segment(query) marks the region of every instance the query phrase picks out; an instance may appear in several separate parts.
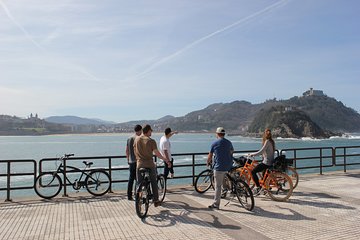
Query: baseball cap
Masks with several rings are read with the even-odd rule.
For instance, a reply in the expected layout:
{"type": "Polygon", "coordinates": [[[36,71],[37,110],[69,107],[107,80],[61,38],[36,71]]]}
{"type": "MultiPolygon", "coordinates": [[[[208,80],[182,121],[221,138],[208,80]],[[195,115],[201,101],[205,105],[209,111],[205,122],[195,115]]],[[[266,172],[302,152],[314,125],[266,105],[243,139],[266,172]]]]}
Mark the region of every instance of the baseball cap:
{"type": "Polygon", "coordinates": [[[219,127],[216,129],[216,133],[221,133],[225,134],[225,129],[223,127],[219,127]]]}

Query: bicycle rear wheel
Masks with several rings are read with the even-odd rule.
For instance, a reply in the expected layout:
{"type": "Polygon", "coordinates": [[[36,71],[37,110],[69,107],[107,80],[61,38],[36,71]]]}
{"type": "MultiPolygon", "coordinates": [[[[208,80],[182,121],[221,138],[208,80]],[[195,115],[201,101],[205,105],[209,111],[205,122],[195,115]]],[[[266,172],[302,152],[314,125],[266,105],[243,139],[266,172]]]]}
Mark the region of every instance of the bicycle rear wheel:
{"type": "Polygon", "coordinates": [[[213,171],[209,169],[207,169],[203,171],[196,177],[195,184],[195,190],[199,193],[204,193],[208,190],[213,186],[213,171]]]}
{"type": "Polygon", "coordinates": [[[34,189],[37,195],[41,197],[46,199],[50,199],[58,195],[62,188],[62,182],[60,177],[58,174],[48,173],[43,173],[36,178],[35,182],[34,189]]]}
{"type": "Polygon", "coordinates": [[[234,190],[239,202],[246,210],[251,211],[253,210],[255,203],[254,197],[252,192],[250,188],[246,182],[240,179],[238,179],[237,181],[236,179],[234,186],[234,190]]]}
{"type": "Polygon", "coordinates": [[[293,186],[291,178],[286,174],[279,172],[272,172],[268,177],[265,182],[265,187],[270,198],[276,201],[285,201],[289,199],[292,194],[293,190],[293,186]]]}
{"type": "Polygon", "coordinates": [[[93,195],[98,196],[99,196],[103,195],[109,191],[111,183],[109,174],[106,171],[102,170],[92,170],[87,176],[85,180],[86,187],[87,191],[93,195]]]}
{"type": "Polygon", "coordinates": [[[159,197],[159,201],[162,202],[163,202],[164,199],[166,194],[167,189],[166,188],[166,182],[165,178],[163,174],[161,174],[157,176],[157,182],[159,197]]]}
{"type": "Polygon", "coordinates": [[[135,203],[136,212],[138,216],[138,217],[142,219],[146,217],[148,211],[150,198],[149,193],[150,184],[148,182],[142,181],[139,185],[136,192],[135,203]]]}
{"type": "Polygon", "coordinates": [[[288,167],[286,170],[287,175],[289,175],[292,180],[293,185],[293,189],[295,189],[297,187],[299,180],[299,175],[296,170],[296,169],[292,167],[288,167]]]}

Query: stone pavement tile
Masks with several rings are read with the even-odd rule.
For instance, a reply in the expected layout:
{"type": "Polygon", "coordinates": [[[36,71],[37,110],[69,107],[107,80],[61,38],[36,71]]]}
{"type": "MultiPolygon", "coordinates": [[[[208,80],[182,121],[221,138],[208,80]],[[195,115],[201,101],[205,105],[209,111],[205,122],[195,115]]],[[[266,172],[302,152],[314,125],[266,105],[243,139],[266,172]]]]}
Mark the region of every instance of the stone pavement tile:
{"type": "MultiPolygon", "coordinates": [[[[236,202],[232,203],[227,206],[223,206],[224,200],[220,207],[224,215],[272,239],[339,239],[343,238],[352,239],[358,239],[359,231],[357,225],[360,221],[360,213],[359,202],[352,201],[353,196],[357,196],[360,192],[360,188],[356,188],[350,191],[347,184],[360,186],[360,178],[354,178],[345,174],[341,174],[338,176],[318,176],[308,182],[306,178],[300,182],[298,187],[288,202],[274,202],[265,196],[255,197],[256,205],[252,213],[240,208],[236,202]]],[[[207,195],[213,196],[213,192],[210,191],[203,196],[194,192],[186,196],[206,206],[210,200],[204,201],[207,195]]]]}
{"type": "Polygon", "coordinates": [[[227,201],[222,199],[221,210],[208,210],[207,206],[212,202],[214,192],[211,190],[204,194],[198,194],[192,188],[180,189],[170,189],[163,205],[157,208],[150,206],[148,217],[143,220],[137,217],[133,201],[126,201],[124,193],[118,194],[111,194],[101,197],[82,196],[56,199],[49,201],[44,201],[39,199],[9,203],[0,203],[0,239],[28,240],[49,239],[74,239],[78,240],[87,239],[187,239],[312,239],[357,239],[360,234],[360,202],[358,198],[360,191],[360,183],[359,172],[344,174],[327,174],[320,176],[301,177],[299,185],[288,202],[275,202],[263,195],[256,197],[255,208],[250,212],[241,207],[238,202],[232,201],[226,206],[227,201]]]}

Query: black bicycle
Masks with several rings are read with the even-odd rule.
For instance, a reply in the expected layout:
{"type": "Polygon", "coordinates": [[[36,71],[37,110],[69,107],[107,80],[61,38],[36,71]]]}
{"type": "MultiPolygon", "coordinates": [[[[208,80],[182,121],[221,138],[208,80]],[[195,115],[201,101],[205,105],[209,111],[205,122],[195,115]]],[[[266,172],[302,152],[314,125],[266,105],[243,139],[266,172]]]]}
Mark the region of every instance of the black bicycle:
{"type": "MultiPolygon", "coordinates": [[[[136,191],[135,202],[135,206],[137,215],[142,219],[146,217],[150,203],[151,200],[153,200],[153,194],[151,186],[150,175],[150,169],[148,168],[140,168],[139,171],[143,179],[139,184],[136,191]]],[[[157,181],[159,197],[159,202],[163,202],[164,199],[166,194],[166,182],[165,178],[163,174],[159,174],[158,176],[157,174],[157,181]]]]}
{"type": "Polygon", "coordinates": [[[195,186],[194,184],[195,190],[199,193],[204,193],[212,187],[214,190],[214,180],[213,171],[211,167],[199,173],[195,180],[195,186]]]}
{"type": "Polygon", "coordinates": [[[108,173],[102,169],[90,169],[93,162],[82,161],[85,165],[85,169],[80,169],[76,167],[72,166],[66,166],[66,172],[67,174],[80,173],[80,176],[72,182],[66,174],[66,179],[65,183],[63,183],[62,179],[59,174],[65,174],[64,167],[64,161],[70,157],[75,155],[73,154],[65,154],[59,158],[60,163],[56,171],[43,173],[36,178],[34,188],[37,195],[43,198],[47,199],[51,199],[59,194],[64,184],[71,184],[74,190],[86,187],[88,192],[95,196],[100,196],[105,194],[109,191],[111,183],[110,177],[108,173]]]}
{"type": "MultiPolygon", "coordinates": [[[[254,209],[255,202],[253,194],[250,188],[247,183],[238,177],[237,176],[237,166],[234,166],[230,171],[226,173],[224,180],[223,188],[222,193],[222,198],[226,198],[228,192],[230,194],[230,198],[228,203],[236,196],[240,204],[246,209],[250,211],[254,209]]],[[[214,189],[214,175],[212,167],[203,171],[198,175],[195,181],[195,190],[200,193],[204,193],[212,187],[214,189]]]]}

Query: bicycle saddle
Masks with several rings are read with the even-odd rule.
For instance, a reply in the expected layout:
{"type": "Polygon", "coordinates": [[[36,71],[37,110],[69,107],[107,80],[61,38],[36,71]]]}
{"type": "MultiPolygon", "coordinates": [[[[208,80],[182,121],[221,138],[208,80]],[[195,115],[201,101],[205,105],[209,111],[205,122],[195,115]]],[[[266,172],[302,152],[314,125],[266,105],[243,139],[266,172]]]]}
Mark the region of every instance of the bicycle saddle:
{"type": "Polygon", "coordinates": [[[143,173],[148,172],[151,170],[148,168],[139,168],[139,172],[142,174],[143,173]]]}
{"type": "Polygon", "coordinates": [[[94,163],[92,162],[90,162],[84,161],[83,162],[86,166],[90,166],[94,163]]]}

